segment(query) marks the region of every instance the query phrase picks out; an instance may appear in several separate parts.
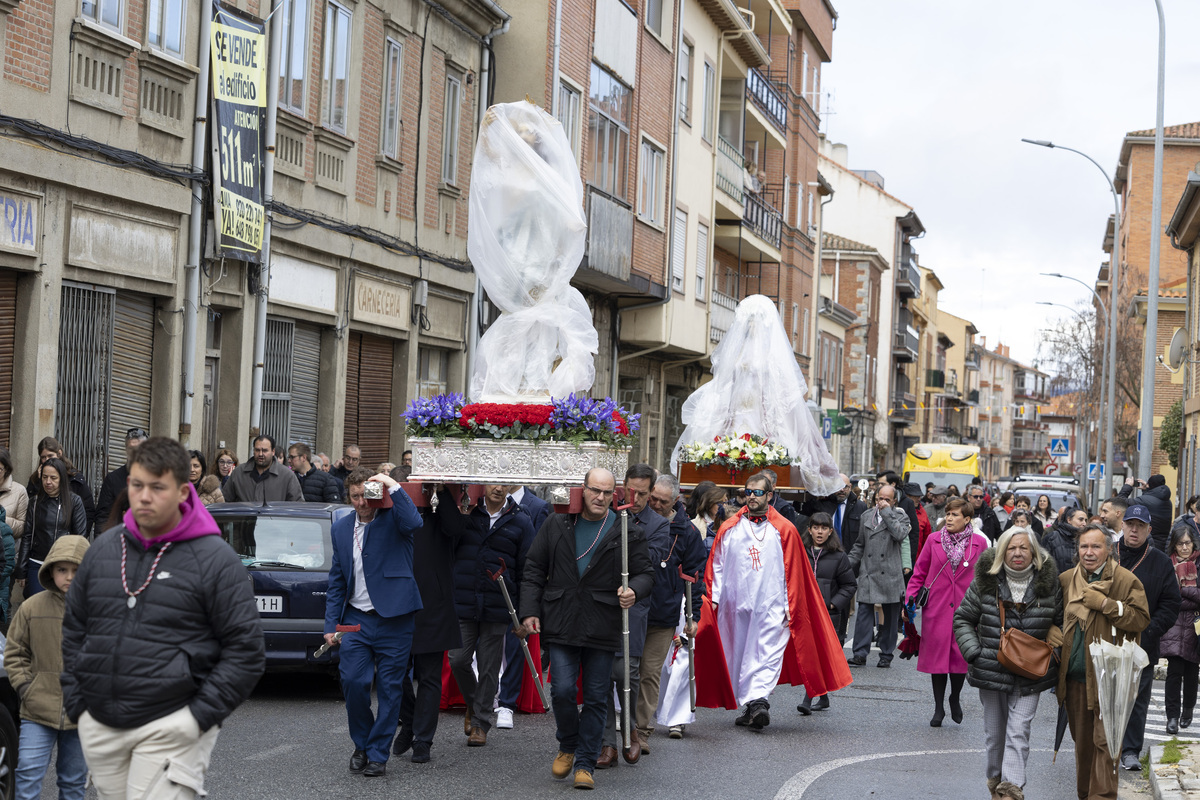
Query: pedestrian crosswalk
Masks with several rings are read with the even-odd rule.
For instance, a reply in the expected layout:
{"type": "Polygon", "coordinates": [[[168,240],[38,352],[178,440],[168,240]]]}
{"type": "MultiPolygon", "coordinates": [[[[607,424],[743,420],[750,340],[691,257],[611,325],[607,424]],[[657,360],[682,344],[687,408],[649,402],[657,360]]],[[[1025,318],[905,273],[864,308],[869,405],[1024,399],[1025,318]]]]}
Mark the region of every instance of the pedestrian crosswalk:
{"type": "MultiPolygon", "coordinates": [[[[1166,733],[1165,727],[1167,721],[1165,705],[1165,697],[1164,684],[1158,680],[1153,683],[1145,730],[1145,738],[1150,744],[1165,741],[1174,737],[1166,733]]],[[[1187,729],[1181,728],[1177,736],[1180,740],[1191,741],[1200,741],[1200,716],[1199,715],[1187,729]]]]}

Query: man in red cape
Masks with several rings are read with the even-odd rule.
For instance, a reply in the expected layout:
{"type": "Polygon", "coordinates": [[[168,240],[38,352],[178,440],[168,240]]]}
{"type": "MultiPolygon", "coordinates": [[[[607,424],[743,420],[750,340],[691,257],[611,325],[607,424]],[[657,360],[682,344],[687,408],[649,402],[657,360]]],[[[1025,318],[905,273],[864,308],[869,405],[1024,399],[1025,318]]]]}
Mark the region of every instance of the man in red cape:
{"type": "Polygon", "coordinates": [[[797,529],[771,506],[771,491],[765,478],[755,474],[746,481],[747,505],[723,524],[715,537],[705,575],[707,589],[696,644],[696,704],[703,707],[746,708],[735,724],[760,729],[769,723],[767,696],[777,683],[806,686],[809,696],[818,696],[848,686],[852,678],[797,529]],[[775,590],[777,580],[786,585],[786,604],[775,590]]]}

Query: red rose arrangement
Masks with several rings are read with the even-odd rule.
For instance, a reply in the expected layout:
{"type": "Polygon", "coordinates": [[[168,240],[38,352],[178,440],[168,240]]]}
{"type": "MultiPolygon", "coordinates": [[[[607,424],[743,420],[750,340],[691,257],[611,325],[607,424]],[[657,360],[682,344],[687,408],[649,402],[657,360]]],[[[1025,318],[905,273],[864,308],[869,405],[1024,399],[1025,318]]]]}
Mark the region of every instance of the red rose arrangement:
{"type": "Polygon", "coordinates": [[[466,405],[462,408],[458,423],[464,429],[472,426],[493,425],[500,428],[508,428],[519,422],[524,426],[538,426],[549,425],[553,427],[550,416],[555,408],[551,405],[511,404],[478,403],[466,405]]]}

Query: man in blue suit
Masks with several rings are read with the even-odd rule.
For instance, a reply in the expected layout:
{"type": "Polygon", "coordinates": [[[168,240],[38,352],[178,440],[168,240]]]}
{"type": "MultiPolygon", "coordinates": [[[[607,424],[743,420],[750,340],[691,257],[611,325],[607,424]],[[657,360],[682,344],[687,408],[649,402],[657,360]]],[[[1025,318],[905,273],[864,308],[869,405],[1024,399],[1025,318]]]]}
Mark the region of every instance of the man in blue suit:
{"type": "Polygon", "coordinates": [[[357,467],[346,477],[345,489],[356,514],[340,518],[332,527],[333,558],[329,576],[325,622],[325,640],[332,643],[337,624],[362,626],[360,631],[345,634],[340,646],[340,674],[346,702],[350,734],[355,747],[348,769],[371,778],[384,775],[392,738],[396,731],[402,694],[402,683],[412,644],[415,612],[423,608],[413,572],[413,533],[422,527],[422,518],[400,484],[388,476],[357,467]],[[382,501],[367,501],[365,483],[383,483],[385,493],[382,501]],[[378,692],[378,715],[371,714],[371,690],[373,678],[378,692]]]}
{"type": "MultiPolygon", "coordinates": [[[[496,727],[500,729],[511,729],[513,725],[513,715],[518,703],[522,682],[522,678],[527,668],[520,645],[520,638],[511,630],[506,633],[504,655],[504,666],[501,678],[496,712],[497,720],[496,727]]],[[[535,495],[524,486],[515,485],[506,487],[511,497],[531,518],[535,536],[553,509],[551,504],[535,495]]],[[[514,604],[519,602],[518,597],[513,597],[514,604]]]]}

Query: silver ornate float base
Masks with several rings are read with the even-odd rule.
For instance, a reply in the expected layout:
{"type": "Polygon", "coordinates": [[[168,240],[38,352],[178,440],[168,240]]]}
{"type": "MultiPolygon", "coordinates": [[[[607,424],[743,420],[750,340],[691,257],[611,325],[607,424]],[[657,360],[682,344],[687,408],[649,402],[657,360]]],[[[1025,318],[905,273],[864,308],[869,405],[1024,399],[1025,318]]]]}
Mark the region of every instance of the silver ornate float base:
{"type": "Polygon", "coordinates": [[[412,451],[413,471],[409,480],[473,483],[496,483],[530,485],[560,485],[581,484],[588,470],[598,467],[610,470],[620,479],[628,465],[629,448],[612,449],[598,442],[586,442],[580,445],[562,442],[497,441],[448,439],[439,444],[430,438],[409,438],[406,443],[412,451]]]}

